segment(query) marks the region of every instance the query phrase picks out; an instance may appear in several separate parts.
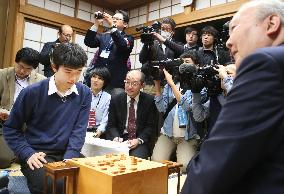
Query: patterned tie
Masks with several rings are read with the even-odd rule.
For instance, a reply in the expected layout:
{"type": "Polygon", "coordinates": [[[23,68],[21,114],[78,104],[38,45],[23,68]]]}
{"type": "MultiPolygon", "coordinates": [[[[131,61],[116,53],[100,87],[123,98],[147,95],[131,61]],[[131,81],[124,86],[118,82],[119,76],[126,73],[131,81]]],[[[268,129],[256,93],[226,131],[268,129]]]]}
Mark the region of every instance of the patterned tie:
{"type": "Polygon", "coordinates": [[[136,125],[135,112],[134,105],[135,99],[133,98],[131,98],[129,109],[128,123],[127,130],[128,134],[128,138],[129,140],[137,138],[136,137],[136,125]]]}

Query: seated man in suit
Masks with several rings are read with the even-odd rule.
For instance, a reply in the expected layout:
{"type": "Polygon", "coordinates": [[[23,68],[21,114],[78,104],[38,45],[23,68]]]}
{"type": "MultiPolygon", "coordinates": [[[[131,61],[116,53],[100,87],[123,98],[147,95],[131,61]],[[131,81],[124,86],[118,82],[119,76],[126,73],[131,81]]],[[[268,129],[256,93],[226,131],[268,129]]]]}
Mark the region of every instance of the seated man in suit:
{"type": "Polygon", "coordinates": [[[200,149],[199,153],[192,159],[188,167],[188,175],[181,193],[184,194],[284,194],[284,188],[284,100],[284,44],[284,2],[280,0],[258,0],[256,1],[250,1],[242,6],[234,16],[230,23],[230,37],[226,43],[236,61],[237,75],[235,79],[231,90],[216,122],[200,149]]]}
{"type": "Polygon", "coordinates": [[[117,95],[112,98],[110,103],[109,110],[109,117],[106,132],[107,139],[115,141],[128,141],[129,145],[130,151],[129,155],[135,156],[141,158],[147,159],[150,155],[150,147],[151,139],[154,133],[155,123],[155,114],[157,113],[154,102],[154,97],[143,92],[140,92],[144,85],[144,81],[145,77],[141,71],[137,70],[132,70],[126,75],[125,86],[125,92],[117,95]]]}
{"type": "Polygon", "coordinates": [[[45,79],[44,75],[39,74],[34,71],[39,65],[39,52],[31,48],[21,48],[17,53],[15,58],[16,66],[7,68],[0,69],[0,168],[5,168],[9,167],[14,156],[11,151],[6,144],[3,138],[2,133],[2,124],[8,119],[9,113],[17,97],[22,89],[34,83],[45,79]]]}

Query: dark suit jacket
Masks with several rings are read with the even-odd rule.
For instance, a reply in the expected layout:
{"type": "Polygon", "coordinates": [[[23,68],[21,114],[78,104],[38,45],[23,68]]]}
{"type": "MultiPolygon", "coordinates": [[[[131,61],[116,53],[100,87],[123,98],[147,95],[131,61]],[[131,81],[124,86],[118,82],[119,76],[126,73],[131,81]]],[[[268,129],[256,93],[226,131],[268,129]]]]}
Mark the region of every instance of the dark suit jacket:
{"type": "Polygon", "coordinates": [[[51,67],[50,59],[50,55],[56,44],[56,43],[60,43],[59,39],[57,39],[57,40],[53,42],[49,42],[45,43],[40,53],[40,62],[44,67],[43,72],[44,70],[44,75],[47,77],[51,77],[54,73],[54,72],[51,67]]]}
{"type": "Polygon", "coordinates": [[[97,58],[95,66],[99,65],[106,66],[110,72],[111,76],[111,86],[117,88],[124,88],[124,80],[128,71],[127,62],[134,45],[134,39],[132,36],[128,35],[123,32],[120,33],[118,30],[111,33],[106,33],[98,34],[94,31],[88,30],[84,40],[85,45],[92,48],[96,48],[99,47],[98,60],[97,58]],[[101,52],[109,48],[110,53],[108,58],[104,58],[100,56],[101,52]]]}
{"type": "MultiPolygon", "coordinates": [[[[146,93],[140,92],[139,101],[137,106],[137,110],[136,127],[137,125],[136,134],[137,138],[141,138],[148,146],[151,142],[151,138],[155,136],[155,120],[157,112],[156,107],[154,103],[154,97],[146,93]]],[[[116,137],[122,137],[123,133],[126,128],[127,112],[127,97],[126,93],[122,93],[113,97],[112,97],[109,108],[108,125],[107,124],[106,135],[107,139],[112,140],[116,137]]]]}
{"type": "Polygon", "coordinates": [[[284,194],[284,64],[284,46],[282,46],[259,49],[253,54],[244,59],[239,68],[237,74],[232,90],[228,93],[227,102],[222,109],[217,121],[210,134],[208,139],[204,142],[199,153],[193,158],[188,167],[188,178],[185,183],[182,194],[284,194]]]}

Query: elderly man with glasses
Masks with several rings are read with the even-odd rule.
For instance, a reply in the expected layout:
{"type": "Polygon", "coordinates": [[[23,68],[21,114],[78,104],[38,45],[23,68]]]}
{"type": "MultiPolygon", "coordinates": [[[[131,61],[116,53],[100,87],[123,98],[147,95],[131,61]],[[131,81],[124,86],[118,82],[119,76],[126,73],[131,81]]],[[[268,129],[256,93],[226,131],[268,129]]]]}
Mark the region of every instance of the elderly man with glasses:
{"type": "Polygon", "coordinates": [[[53,42],[46,42],[40,54],[40,62],[44,67],[44,74],[46,77],[50,77],[55,74],[51,67],[51,57],[50,59],[53,50],[58,44],[62,43],[66,43],[70,42],[71,38],[72,38],[73,30],[71,26],[67,25],[62,25],[59,29],[58,35],[58,39],[57,40],[53,42]]]}
{"type": "Polygon", "coordinates": [[[109,108],[109,114],[108,123],[107,127],[106,132],[107,139],[120,142],[124,142],[128,143],[130,151],[128,155],[135,156],[141,158],[147,159],[150,155],[151,151],[151,144],[154,132],[155,124],[155,120],[157,112],[154,102],[154,97],[150,95],[140,91],[144,86],[144,82],[145,76],[141,71],[137,70],[131,70],[127,75],[124,81],[125,85],[125,92],[119,94],[112,97],[109,108]]]}
{"type": "MultiPolygon", "coordinates": [[[[112,79],[110,85],[105,89],[112,94],[123,92],[124,86],[124,79],[126,75],[128,70],[127,61],[133,48],[134,42],[134,37],[127,35],[124,31],[124,29],[127,28],[129,20],[128,14],[124,11],[118,9],[115,14],[112,16],[106,13],[95,12],[95,16],[100,14],[100,17],[95,17],[94,25],[87,31],[84,42],[86,46],[93,48],[99,48],[98,53],[98,57],[94,64],[92,64],[93,67],[98,66],[106,66],[110,72],[112,79]],[[97,33],[99,26],[105,21],[110,27],[110,31],[103,33],[97,33]]],[[[85,79],[89,79],[87,75],[85,79]]]]}

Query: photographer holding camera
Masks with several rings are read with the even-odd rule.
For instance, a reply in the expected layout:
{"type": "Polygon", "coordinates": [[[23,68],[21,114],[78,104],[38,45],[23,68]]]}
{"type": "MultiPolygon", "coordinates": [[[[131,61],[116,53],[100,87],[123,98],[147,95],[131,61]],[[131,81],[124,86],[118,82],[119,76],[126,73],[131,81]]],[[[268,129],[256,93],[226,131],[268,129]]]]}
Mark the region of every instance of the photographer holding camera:
{"type": "Polygon", "coordinates": [[[198,33],[196,29],[191,27],[187,27],[185,30],[186,44],[182,45],[181,44],[174,41],[169,38],[166,38],[161,35],[157,33],[154,33],[155,37],[159,40],[160,43],[162,43],[168,48],[176,52],[178,56],[188,51],[197,51],[199,48],[197,44],[198,37],[198,33]]]}
{"type": "Polygon", "coordinates": [[[214,68],[218,73],[218,75],[221,81],[221,88],[224,89],[222,93],[216,96],[210,96],[210,97],[206,103],[202,102],[201,94],[197,92],[193,92],[192,97],[192,106],[193,118],[198,122],[203,122],[204,120],[209,118],[209,120],[207,134],[209,133],[212,127],[215,123],[218,116],[222,108],[222,107],[226,101],[226,97],[228,93],[231,89],[233,85],[233,81],[236,75],[236,68],[235,64],[230,64],[226,66],[220,65],[219,65],[215,68],[214,68]]]}
{"type": "Polygon", "coordinates": [[[161,29],[160,33],[156,32],[152,32],[153,35],[156,40],[154,40],[153,44],[144,44],[141,51],[139,55],[139,61],[143,64],[147,63],[146,62],[155,60],[158,61],[168,59],[172,59],[177,58],[181,55],[180,54],[177,50],[173,50],[165,46],[164,42],[160,41],[162,38],[167,39],[171,41],[176,42],[173,38],[174,32],[176,25],[175,21],[171,18],[167,17],[169,18],[163,18],[161,21],[161,29]]]}
{"type": "MultiPolygon", "coordinates": [[[[202,126],[201,123],[197,123],[193,118],[191,110],[192,94],[191,90],[181,90],[181,85],[178,80],[174,80],[171,74],[169,74],[167,70],[163,69],[167,83],[164,88],[161,95],[161,89],[160,80],[154,80],[155,89],[156,89],[155,103],[157,108],[160,112],[164,113],[163,117],[164,119],[163,127],[161,129],[161,133],[153,151],[152,159],[155,161],[165,160],[169,160],[173,152],[176,152],[177,162],[183,164],[182,172],[185,172],[188,163],[196,151],[197,144],[197,140],[200,139],[199,132],[202,126]]],[[[188,63],[183,65],[194,65],[198,64],[198,61],[196,53],[192,51],[189,51],[181,56],[182,60],[188,63]]],[[[205,99],[205,92],[203,89],[201,97],[205,99]]]]}
{"type": "MultiPolygon", "coordinates": [[[[217,86],[220,90],[222,87],[222,82],[218,68],[218,65],[225,65],[231,63],[232,60],[228,52],[221,48],[217,47],[217,41],[218,31],[214,27],[210,26],[206,26],[201,30],[201,34],[203,47],[197,51],[197,54],[200,59],[200,63],[201,67],[210,66],[212,71],[216,71],[214,77],[218,76],[219,73],[219,78],[213,82],[209,82],[210,86],[214,86],[214,90],[217,86]]],[[[208,133],[209,133],[217,118],[225,101],[224,92],[217,92],[213,90],[213,93],[211,87],[208,87],[207,94],[210,98],[210,104],[208,100],[207,105],[210,107],[202,112],[206,115],[210,114],[208,125],[208,133]]],[[[193,95],[193,105],[197,104],[203,106],[200,100],[200,96],[197,91],[197,93],[193,95]]],[[[194,105],[193,108],[193,115],[202,115],[194,105]]],[[[206,117],[194,116],[197,121],[203,121],[206,117]]]]}
{"type": "Polygon", "coordinates": [[[94,25],[88,30],[84,40],[85,45],[92,48],[96,48],[99,47],[98,56],[96,61],[95,66],[106,66],[111,74],[111,82],[109,86],[106,90],[113,94],[123,92],[124,84],[124,79],[127,73],[128,69],[127,65],[127,61],[133,48],[134,43],[134,39],[132,36],[125,34],[124,29],[128,27],[129,18],[127,12],[121,10],[117,10],[114,16],[112,16],[106,13],[96,12],[94,25]],[[98,28],[102,23],[103,21],[107,22],[111,28],[110,32],[101,33],[97,33],[98,28]]]}

